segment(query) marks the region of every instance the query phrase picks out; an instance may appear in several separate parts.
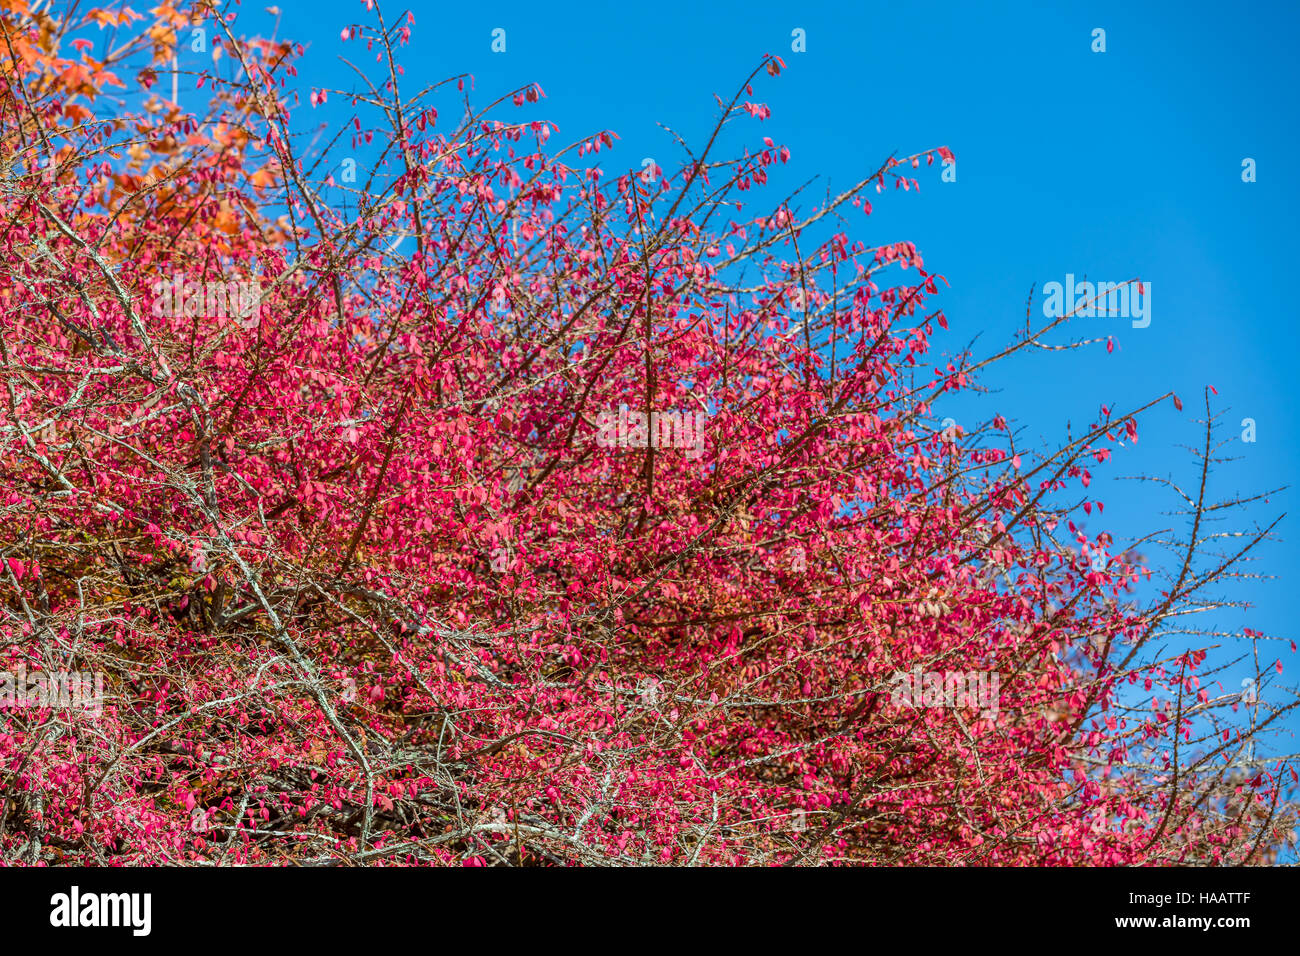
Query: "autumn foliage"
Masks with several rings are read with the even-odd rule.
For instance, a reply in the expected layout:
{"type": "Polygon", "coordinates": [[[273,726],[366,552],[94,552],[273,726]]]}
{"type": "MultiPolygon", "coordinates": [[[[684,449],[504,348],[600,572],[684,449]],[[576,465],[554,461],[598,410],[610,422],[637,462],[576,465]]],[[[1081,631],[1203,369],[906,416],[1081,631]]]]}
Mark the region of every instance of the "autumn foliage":
{"type": "Polygon", "coordinates": [[[0,670],[101,672],[103,712],[50,707],[0,710],[0,857],[13,864],[1121,864],[1266,862],[1291,838],[1290,767],[1245,756],[1268,720],[1249,726],[1236,689],[1215,684],[1216,642],[1162,638],[1163,628],[1226,571],[1194,560],[1196,531],[1163,586],[1142,558],[1078,527],[1079,508],[1099,519],[1088,485],[1143,410],[1109,411],[1052,455],[1017,451],[1008,421],[942,429],[938,409],[988,364],[938,350],[942,282],[908,241],[864,244],[865,213],[950,153],[942,147],[891,160],[821,206],[763,196],[768,169],[794,159],[765,137],[756,84],[780,82],[781,60],[769,56],[723,105],[719,125],[762,141],[725,160],[714,137],[673,169],[626,170],[609,132],[561,146],[554,125],[534,118],[541,89],[527,86],[479,111],[464,77],[410,94],[396,57],[416,22],[373,20],[351,43],[369,66],[346,90],[297,89],[294,43],[243,38],[213,9],[46,11],[0,2],[0,243],[0,670]],[[905,706],[895,697],[898,673],[997,674],[997,706],[905,706]],[[655,441],[597,442],[601,414],[703,413],[703,454],[655,441]],[[313,105],[346,103],[356,119],[299,154],[313,105]],[[211,41],[203,71],[179,66],[191,24],[204,21],[211,41]],[[240,284],[254,299],[215,309],[210,289],[240,284]],[[378,156],[346,179],[341,156],[378,156]]]}

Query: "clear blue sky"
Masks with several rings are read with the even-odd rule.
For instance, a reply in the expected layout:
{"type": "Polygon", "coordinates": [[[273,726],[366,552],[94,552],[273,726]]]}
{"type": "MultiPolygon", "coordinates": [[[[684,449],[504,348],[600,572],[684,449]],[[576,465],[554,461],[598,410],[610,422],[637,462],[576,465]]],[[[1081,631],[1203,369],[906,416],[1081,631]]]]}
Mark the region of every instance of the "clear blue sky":
{"type": "MultiPolygon", "coordinates": [[[[417,5],[414,41],[405,51],[404,92],[457,72],[473,73],[478,105],[534,80],[547,99],[507,117],[547,118],[560,124],[562,143],[607,127],[622,137],[614,152],[595,157],[607,174],[638,166],[647,155],[674,170],[681,157],[656,123],[665,123],[699,146],[717,116],[713,93],[729,95],[765,51],[783,56],[789,68],[778,80],[761,79],[754,97],[771,105],[772,118],[741,125],[747,143],[768,135],[793,153],[764,194],[774,203],[792,186],[819,175],[818,195],[856,181],[890,155],[948,144],[957,155],[957,182],[941,183],[939,165],[920,169],[921,192],[874,196],[872,217],[852,216],[853,237],[868,243],[914,240],[930,268],[952,284],[939,298],[953,328],[938,348],[958,347],[978,333],[978,354],[1004,346],[1023,318],[1029,287],[1075,275],[1118,282],[1138,276],[1152,285],[1152,322],[1137,330],[1125,319],[1077,319],[1053,342],[1114,332],[1117,347],[1024,355],[997,369],[984,382],[1001,391],[940,414],[987,416],[999,410],[1022,427],[1021,444],[1040,448],[1093,421],[1100,403],[1129,409],[1172,388],[1185,400],[1182,414],[1167,405],[1142,419],[1140,440],[1099,471],[1091,492],[1108,503],[1103,524],[1091,518],[1089,532],[1110,528],[1120,539],[1186,522],[1160,513],[1177,502],[1114,476],[1155,473],[1194,486],[1196,464],[1181,446],[1199,442],[1203,386],[1217,386],[1216,409],[1226,409],[1223,453],[1241,459],[1216,471],[1213,486],[1224,495],[1253,493],[1293,483],[1300,467],[1297,443],[1296,314],[1287,292],[1300,251],[1297,175],[1286,166],[1297,154],[1297,6],[1276,2],[1237,7],[1201,2],[978,3],[708,2],[541,4],[501,0],[489,3],[417,5]],[[506,53],[491,52],[492,29],[506,29],[506,53]],[[806,31],[806,53],[790,51],[795,27],[806,31]],[[1256,442],[1240,441],[1245,417],[1256,420],[1256,442]],[[1242,182],[1242,160],[1257,162],[1257,182],[1242,182]],[[1106,30],[1106,52],[1092,52],[1095,28],[1106,30]]],[[[1263,647],[1264,664],[1283,657],[1282,685],[1295,686],[1300,660],[1288,650],[1298,631],[1292,611],[1297,569],[1297,491],[1291,489],[1254,508],[1247,517],[1261,523],[1290,511],[1254,568],[1278,578],[1227,592],[1256,606],[1218,619],[1227,631],[1250,626],[1285,640],[1263,647]]],[[[280,36],[307,43],[300,83],[352,90],[354,80],[337,56],[368,60],[360,45],[340,42],[343,25],[374,22],[362,2],[283,0],[280,36]]],[[[253,4],[241,11],[236,31],[268,34],[275,19],[253,4]]],[[[298,109],[295,124],[343,120],[347,105],[332,100],[325,110],[298,109]]],[[[436,102],[447,120],[460,116],[452,99],[436,102]]],[[[1270,746],[1274,753],[1300,749],[1288,736],[1270,746]]],[[[385,18],[395,24],[406,7],[386,5],[385,18]]],[[[1265,697],[1291,698],[1278,686],[1265,697]]]]}

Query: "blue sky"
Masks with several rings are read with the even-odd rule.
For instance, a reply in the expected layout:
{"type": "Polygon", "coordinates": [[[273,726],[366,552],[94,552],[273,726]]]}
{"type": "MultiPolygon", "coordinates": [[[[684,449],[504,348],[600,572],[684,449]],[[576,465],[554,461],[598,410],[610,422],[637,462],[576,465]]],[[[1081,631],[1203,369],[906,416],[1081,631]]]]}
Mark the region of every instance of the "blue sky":
{"type": "MultiPolygon", "coordinates": [[[[1197,467],[1183,446],[1200,441],[1203,386],[1217,386],[1216,410],[1225,411],[1222,454],[1239,459],[1214,471],[1212,487],[1223,496],[1260,492],[1293,483],[1300,461],[1292,431],[1300,386],[1292,372],[1298,345],[1288,280],[1299,257],[1297,181],[1284,164],[1297,154],[1295,6],[1269,3],[1234,9],[1208,3],[923,3],[887,4],[744,2],[548,5],[503,0],[490,4],[417,5],[414,40],[404,53],[404,92],[457,72],[473,73],[478,105],[531,81],[541,83],[547,99],[507,116],[553,119],[565,143],[604,128],[620,134],[615,151],[596,158],[607,173],[638,167],[646,156],[673,170],[681,157],[657,122],[668,125],[699,146],[717,118],[713,94],[729,95],[765,52],[783,56],[789,69],[776,81],[763,77],[754,97],[772,106],[772,118],[738,127],[750,145],[769,135],[793,154],[763,195],[775,203],[791,187],[817,176],[816,195],[856,182],[888,156],[947,144],[957,155],[957,182],[942,183],[939,164],[918,171],[922,191],[871,196],[875,212],[851,217],[852,235],[870,245],[910,239],[950,285],[939,298],[953,329],[935,345],[955,349],[979,334],[978,355],[1002,348],[1022,321],[1029,288],[1074,275],[1113,282],[1138,277],[1152,285],[1151,326],[1135,330],[1126,319],[1075,319],[1053,342],[1113,333],[1117,347],[1025,354],[993,370],[983,381],[997,392],[940,412],[960,419],[1002,412],[1021,428],[1021,447],[1056,446],[1067,430],[1094,422],[1099,405],[1130,409],[1173,388],[1185,401],[1181,414],[1168,403],[1142,418],[1140,440],[1098,471],[1089,495],[1107,502],[1103,525],[1120,541],[1156,528],[1186,528],[1172,498],[1116,476],[1154,473],[1193,486],[1197,467]],[[506,30],[506,53],[490,50],[494,28],[506,30]],[[795,27],[806,31],[806,53],[790,51],[795,27]],[[1242,161],[1256,161],[1257,182],[1242,182],[1242,161]],[[1256,423],[1256,442],[1243,442],[1241,420],[1256,423]],[[1105,29],[1106,52],[1092,52],[1096,28],[1105,29]]],[[[1260,649],[1265,667],[1281,655],[1286,671],[1278,681],[1293,687],[1300,663],[1288,644],[1299,635],[1290,612],[1298,562],[1296,490],[1254,507],[1237,524],[1243,531],[1290,511],[1252,569],[1278,577],[1226,591],[1255,605],[1249,613],[1225,613],[1217,623],[1229,631],[1248,625],[1283,640],[1260,649]]],[[[358,44],[343,44],[338,31],[349,23],[374,23],[362,2],[284,0],[280,35],[309,45],[300,67],[302,85],[350,89],[354,80],[337,56],[368,59],[358,44]]],[[[240,13],[236,31],[268,34],[274,19],[251,4],[240,13]]],[[[323,110],[298,109],[296,123],[339,122],[346,105],[333,101],[323,110]]],[[[1275,753],[1300,750],[1289,736],[1270,745],[1275,753]]],[[[446,119],[459,115],[453,100],[435,101],[446,119]]],[[[392,25],[406,8],[389,4],[384,15],[392,25]]]]}

